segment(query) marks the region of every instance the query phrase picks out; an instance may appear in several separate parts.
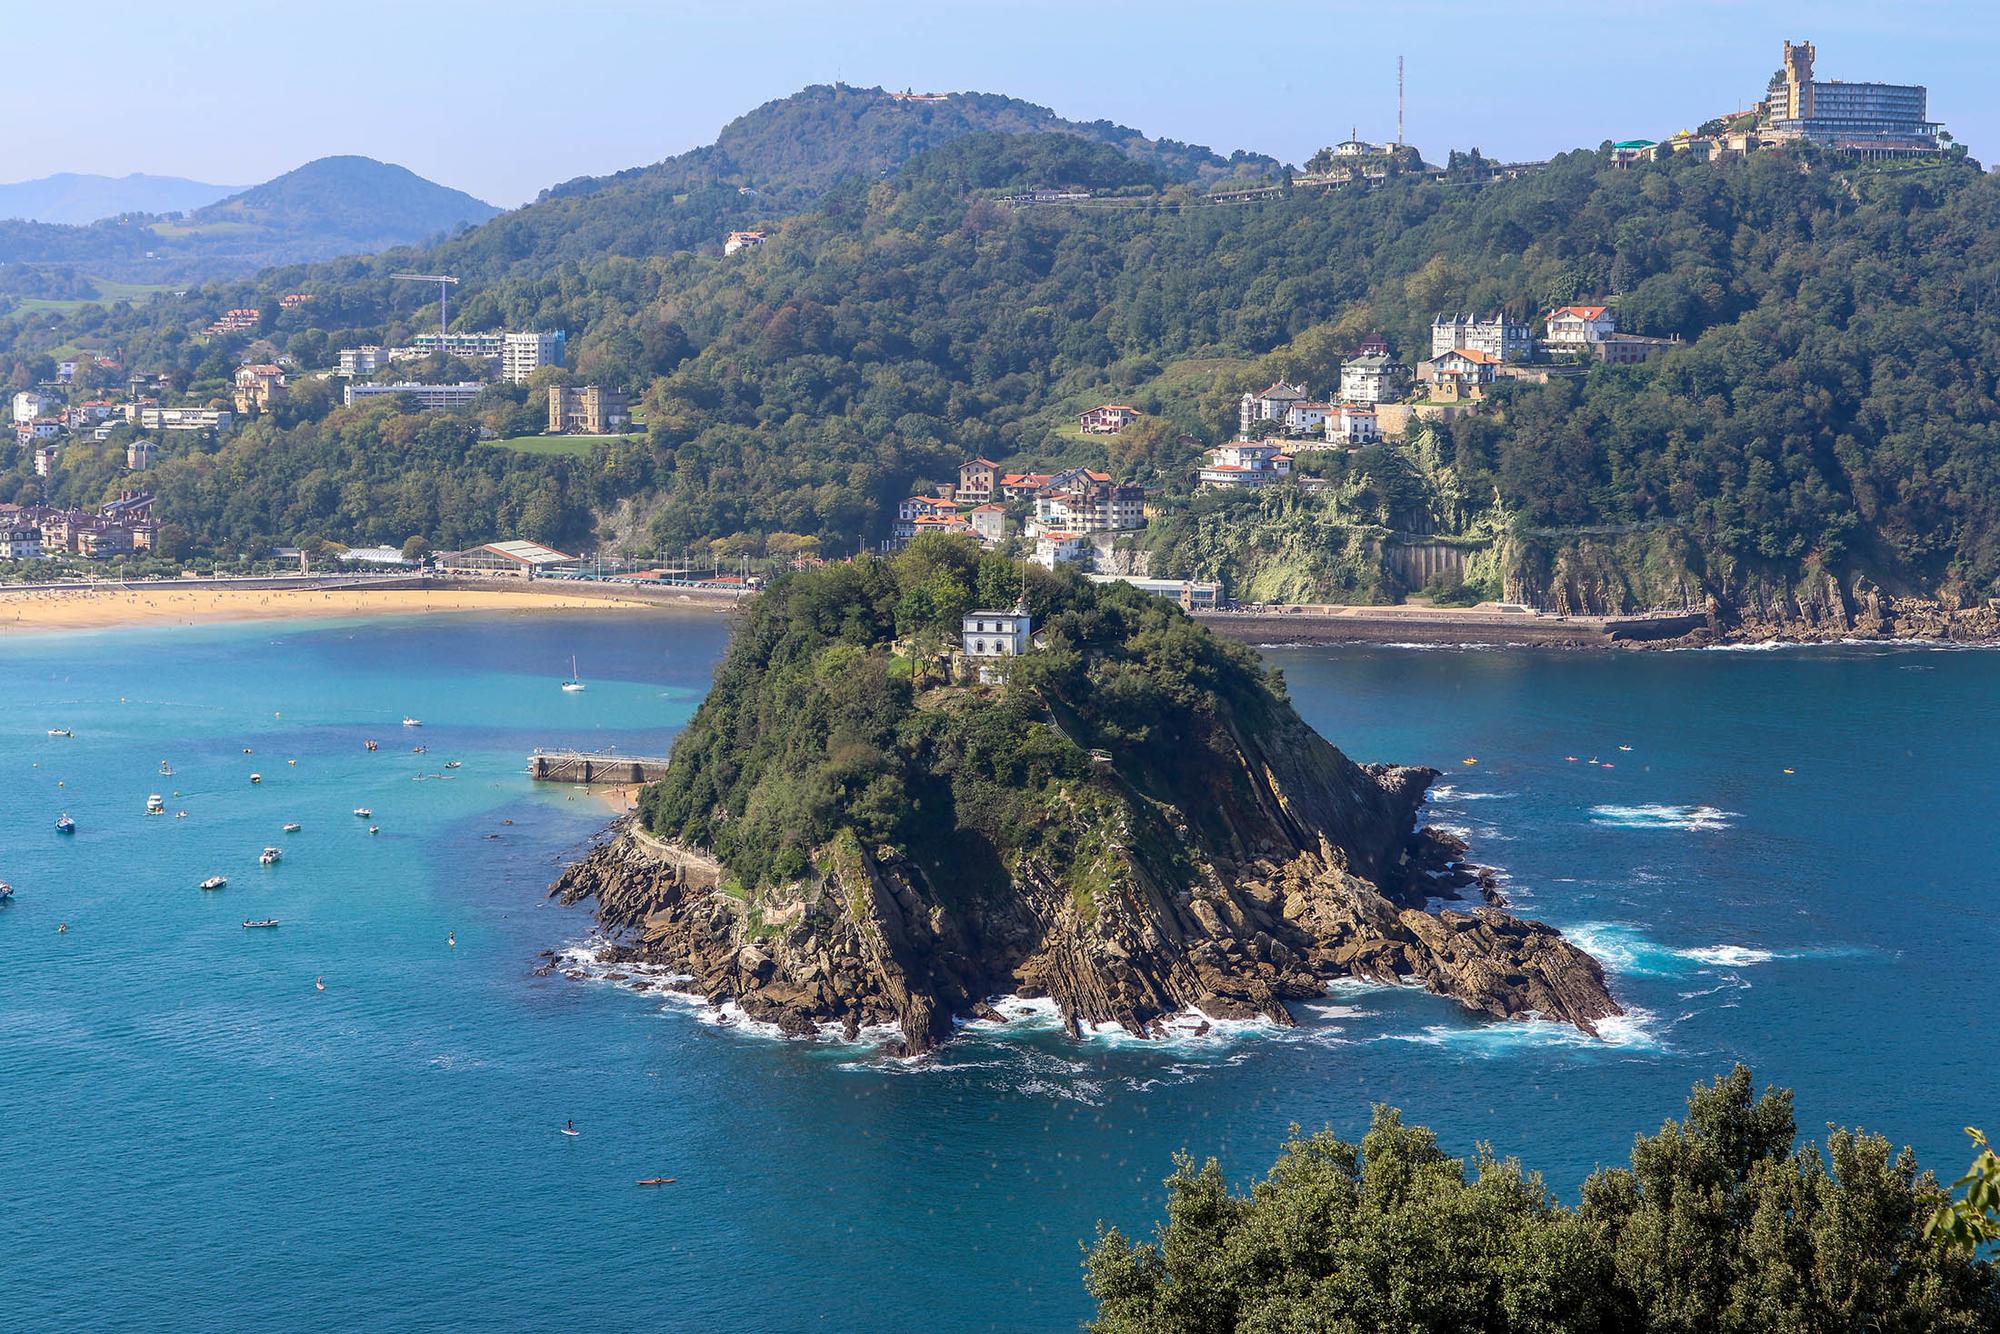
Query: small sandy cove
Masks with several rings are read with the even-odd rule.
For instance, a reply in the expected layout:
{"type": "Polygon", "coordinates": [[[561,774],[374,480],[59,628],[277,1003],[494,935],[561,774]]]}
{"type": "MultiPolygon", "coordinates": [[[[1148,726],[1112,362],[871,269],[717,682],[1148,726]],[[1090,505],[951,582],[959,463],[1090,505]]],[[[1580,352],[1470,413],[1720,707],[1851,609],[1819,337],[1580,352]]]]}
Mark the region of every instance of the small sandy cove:
{"type": "Polygon", "coordinates": [[[516,610],[567,610],[619,607],[659,607],[659,603],[594,589],[552,595],[539,591],[488,590],[183,588],[111,588],[81,590],[0,592],[0,634],[10,630],[33,632],[146,625],[516,610]]]}

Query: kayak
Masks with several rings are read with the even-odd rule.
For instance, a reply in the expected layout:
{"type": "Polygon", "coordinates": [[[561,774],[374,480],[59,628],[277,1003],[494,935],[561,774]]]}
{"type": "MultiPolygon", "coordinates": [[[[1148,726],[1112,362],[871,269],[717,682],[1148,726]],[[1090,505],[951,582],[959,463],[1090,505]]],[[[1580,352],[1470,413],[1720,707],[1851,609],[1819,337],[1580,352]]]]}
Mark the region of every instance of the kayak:
{"type": "Polygon", "coordinates": [[[676,1179],[671,1178],[655,1177],[657,1178],[641,1179],[635,1183],[641,1186],[657,1186],[667,1184],[673,1184],[676,1179]]]}

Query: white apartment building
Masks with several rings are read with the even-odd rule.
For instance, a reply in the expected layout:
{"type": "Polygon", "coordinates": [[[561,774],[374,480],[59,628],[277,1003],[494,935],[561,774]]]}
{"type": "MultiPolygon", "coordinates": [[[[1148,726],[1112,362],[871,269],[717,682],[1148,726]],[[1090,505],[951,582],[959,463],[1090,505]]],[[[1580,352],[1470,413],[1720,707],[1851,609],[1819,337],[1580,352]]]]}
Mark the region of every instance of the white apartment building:
{"type": "Polygon", "coordinates": [[[351,378],[366,378],[375,374],[390,362],[390,351],[379,345],[367,345],[358,347],[346,348],[340,350],[339,374],[351,378]]]}
{"type": "Polygon", "coordinates": [[[526,383],[541,366],[559,366],[565,363],[566,335],[564,331],[541,332],[531,331],[505,333],[501,357],[501,377],[508,383],[526,383]]]}
{"type": "Polygon", "coordinates": [[[125,408],[126,421],[148,430],[182,431],[215,430],[219,431],[229,429],[233,422],[233,414],[227,410],[187,407],[165,407],[128,404],[125,408]]]}
{"type": "Polygon", "coordinates": [[[1431,357],[1436,358],[1456,349],[1477,350],[1504,363],[1528,362],[1533,356],[1534,341],[1530,325],[1510,319],[1501,311],[1482,319],[1469,315],[1435,316],[1431,333],[1431,357]]]}
{"type": "Polygon", "coordinates": [[[434,385],[409,382],[387,384],[348,384],[344,394],[344,405],[351,406],[363,399],[384,396],[411,395],[423,410],[449,410],[470,406],[487,386],[479,382],[461,382],[454,384],[434,385]]]}
{"type": "Polygon", "coordinates": [[[1388,355],[1379,353],[1349,358],[1341,367],[1341,398],[1343,402],[1364,403],[1393,402],[1401,397],[1407,385],[1408,368],[1394,361],[1388,355]]]}
{"type": "Polygon", "coordinates": [[[1235,441],[1207,451],[1207,461],[1197,472],[1201,487],[1257,487],[1277,483],[1290,474],[1292,459],[1280,445],[1263,442],[1235,441]]]}

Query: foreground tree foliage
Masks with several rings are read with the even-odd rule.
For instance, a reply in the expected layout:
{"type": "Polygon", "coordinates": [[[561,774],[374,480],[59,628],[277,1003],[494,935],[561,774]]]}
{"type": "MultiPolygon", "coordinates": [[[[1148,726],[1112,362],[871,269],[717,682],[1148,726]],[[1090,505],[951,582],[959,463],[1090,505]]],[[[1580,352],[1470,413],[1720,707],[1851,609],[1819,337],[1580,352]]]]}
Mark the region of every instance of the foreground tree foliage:
{"type": "Polygon", "coordinates": [[[1750,1070],[1740,1066],[1691,1094],[1687,1117],[1635,1142],[1629,1168],[1601,1169],[1585,1183],[1578,1207],[1559,1204],[1535,1175],[1481,1147],[1469,1162],[1444,1154],[1432,1133],[1381,1107],[1359,1146],[1324,1132],[1290,1141],[1269,1176],[1244,1195],[1232,1193],[1214,1159],[1199,1168],[1183,1154],[1169,1180],[1168,1219],[1153,1243],[1132,1243],[1117,1229],[1102,1229],[1085,1265],[1099,1334],[1175,1331],[1637,1331],[1690,1334],[1766,1331],[1970,1331],[2000,1328],[2000,1288],[1994,1265],[1926,1237],[1926,1224],[1947,1196],[1907,1149],[1897,1154],[1882,1137],[1832,1129],[1826,1149],[1798,1144],[1789,1091],[1754,1092],[1750,1070]]]}

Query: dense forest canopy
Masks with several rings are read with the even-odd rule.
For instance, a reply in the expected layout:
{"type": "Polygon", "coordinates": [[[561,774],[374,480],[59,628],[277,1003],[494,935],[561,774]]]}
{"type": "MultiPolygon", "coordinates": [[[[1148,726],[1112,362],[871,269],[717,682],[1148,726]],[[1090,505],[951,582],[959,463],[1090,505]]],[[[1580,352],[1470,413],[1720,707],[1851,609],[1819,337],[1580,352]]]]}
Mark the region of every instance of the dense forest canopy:
{"type": "Polygon", "coordinates": [[[1755,1093],[1749,1070],[1739,1067],[1691,1093],[1687,1117],[1635,1142],[1628,1167],[1599,1169],[1584,1185],[1577,1207],[1556,1203],[1541,1180],[1483,1145],[1469,1162],[1445,1154],[1432,1133],[1381,1107],[1359,1146],[1327,1132],[1294,1138],[1268,1176],[1242,1195],[1230,1190],[1218,1164],[1180,1159],[1168,1185],[1167,1219],[1154,1242],[1134,1243],[1114,1228],[1101,1233],[1086,1265],[1097,1334],[1174,1334],[1261,1330],[1565,1332],[1610,1331],[1977,1331],[2000,1323],[2000,1291],[1993,1265],[1927,1237],[1927,1223],[1947,1197],[1932,1176],[1880,1136],[1831,1128],[1826,1147],[1799,1145],[1789,1092],[1755,1093]]]}
{"type": "Polygon", "coordinates": [[[1282,685],[1247,649],[1207,633],[1172,604],[1120,584],[1101,586],[980,551],[970,540],[927,535],[890,561],[869,558],[779,578],[746,609],[710,692],[677,744],[669,774],[642,794],[642,814],[653,831],[714,853],[748,892],[804,875],[817,851],[840,837],[903,850],[939,884],[968,893],[1006,883],[1005,867],[1029,856],[1088,891],[1091,851],[1073,845],[1088,825],[1083,809],[1112,801],[1088,776],[1092,750],[1102,751],[1138,789],[1159,797],[1198,770],[1209,719],[1226,714],[1246,726],[1265,719],[1282,694],[1282,685]],[[1010,661],[1004,686],[953,688],[946,663],[968,609],[1007,610],[1019,601],[1034,617],[1037,651],[1010,661]]]}
{"type": "MultiPolygon", "coordinates": [[[[436,314],[419,288],[387,282],[388,270],[413,265],[477,276],[452,308],[460,327],[566,327],[573,377],[631,388],[650,430],[645,454],[537,466],[557,493],[569,535],[612,500],[631,500],[620,534],[641,550],[727,539],[755,551],[770,533],[805,534],[849,552],[885,534],[895,499],[977,453],[1012,464],[1088,463],[1155,487],[1169,503],[1185,496],[1198,447],[1234,429],[1234,396],[1281,374],[1324,389],[1359,336],[1380,329],[1405,361],[1424,356],[1435,311],[1501,309],[1526,320],[1556,302],[1609,299],[1624,330],[1685,340],[1663,360],[1549,384],[1502,384],[1486,410],[1430,434],[1455,495],[1522,533],[1661,529],[1698,580],[1754,565],[1790,573],[1861,570],[1888,587],[1984,596],[1999,575],[2000,184],[1965,157],[1854,166],[1802,149],[1709,164],[1682,157],[1617,170],[1608,149],[1573,152],[1510,180],[1396,178],[1372,190],[1300,191],[1237,207],[1201,202],[1199,177],[1231,165],[1207,151],[1136,142],[1130,131],[1025,133],[1041,110],[1003,100],[913,107],[864,90],[816,89],[744,117],[718,145],[624,177],[576,183],[430,251],[287,270],[173,300],[0,321],[15,383],[35,378],[65,348],[118,348],[128,363],[215,385],[253,336],[321,362],[342,343],[394,337],[436,314]],[[269,313],[259,334],[201,342],[195,333],[211,312],[296,288],[318,294],[307,309],[269,313]],[[1072,414],[1112,396],[1149,412],[1144,429],[1082,440],[1072,414]],[[1060,185],[1112,196],[1102,207],[1007,206],[996,195],[1060,185]],[[770,231],[767,245],[727,261],[715,253],[723,230],[751,224],[770,231]],[[750,181],[733,151],[773,166],[750,181]],[[945,114],[959,119],[934,141],[921,127],[945,114]]],[[[340,536],[357,514],[304,501],[243,518],[200,507],[173,516],[193,533],[340,536]]],[[[1346,502],[1385,521],[1407,459],[1354,457],[1346,502]]],[[[243,434],[220,447],[229,464],[279,490],[296,482],[257,435],[243,434]]],[[[1201,546],[1162,528],[1157,544],[1167,568],[1201,546]]],[[[475,450],[422,462],[464,482],[475,450]]],[[[289,427],[307,437],[351,429],[338,414],[289,427]]],[[[466,518],[498,536],[519,509],[466,518]]],[[[18,452],[0,491],[27,489],[18,452]]],[[[1324,529],[1330,500],[1300,521],[1324,529]]]]}

